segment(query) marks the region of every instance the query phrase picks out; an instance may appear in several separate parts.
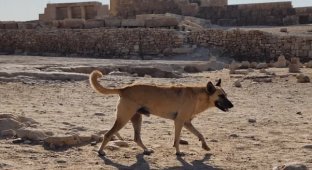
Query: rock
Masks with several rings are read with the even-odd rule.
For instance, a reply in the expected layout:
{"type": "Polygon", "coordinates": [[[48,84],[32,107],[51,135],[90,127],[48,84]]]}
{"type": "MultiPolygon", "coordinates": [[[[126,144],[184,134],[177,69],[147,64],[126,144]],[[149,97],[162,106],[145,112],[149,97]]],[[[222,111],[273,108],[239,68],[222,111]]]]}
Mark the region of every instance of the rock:
{"type": "Polygon", "coordinates": [[[312,149],[312,144],[307,145],[303,146],[303,148],[308,149],[312,149]]]}
{"type": "Polygon", "coordinates": [[[44,142],[45,144],[50,146],[52,144],[56,146],[57,146],[61,147],[65,145],[68,146],[74,146],[80,144],[81,144],[81,143],[80,139],[78,135],[74,135],[70,136],[66,136],[52,137],[48,137],[44,139],[44,142]]]}
{"type": "Polygon", "coordinates": [[[255,68],[253,69],[257,68],[258,63],[256,62],[251,62],[250,64],[250,68],[255,68]]]}
{"type": "Polygon", "coordinates": [[[105,113],[96,113],[93,115],[98,116],[105,116],[105,113]]]}
{"type": "Polygon", "coordinates": [[[26,140],[22,143],[25,144],[31,144],[31,141],[30,140],[26,140]]]}
{"type": "Polygon", "coordinates": [[[97,143],[98,142],[94,141],[90,143],[92,145],[90,146],[95,146],[97,143]]]}
{"type": "Polygon", "coordinates": [[[275,63],[274,64],[275,67],[280,68],[286,68],[287,66],[287,60],[286,60],[284,55],[280,55],[282,56],[279,56],[278,61],[275,63]]]}
{"type": "Polygon", "coordinates": [[[288,29],[286,28],[281,28],[280,31],[281,32],[287,33],[288,31],[288,29]]]}
{"type": "Polygon", "coordinates": [[[127,142],[120,140],[115,140],[117,141],[112,141],[113,144],[119,147],[129,147],[129,144],[127,142]]]}
{"type": "Polygon", "coordinates": [[[298,112],[295,114],[299,115],[302,115],[302,112],[298,112]]]}
{"type": "Polygon", "coordinates": [[[14,129],[12,130],[18,129],[24,126],[23,124],[19,122],[12,118],[4,118],[0,119],[0,131],[14,129]]]}
{"type": "Polygon", "coordinates": [[[112,151],[115,151],[120,149],[121,148],[111,143],[108,143],[105,148],[112,151]]]}
{"type": "Polygon", "coordinates": [[[29,128],[22,128],[17,130],[16,129],[16,133],[19,138],[26,139],[34,141],[44,140],[45,138],[49,137],[49,135],[43,131],[35,129],[29,128]]]}
{"type": "Polygon", "coordinates": [[[251,118],[247,120],[249,121],[247,122],[252,123],[256,123],[256,119],[251,118]]]}
{"type": "Polygon", "coordinates": [[[234,61],[232,61],[232,62],[229,66],[230,74],[234,74],[237,72],[235,72],[240,66],[240,64],[239,64],[234,61]]]}
{"type": "Polygon", "coordinates": [[[250,68],[250,62],[248,61],[244,61],[240,64],[242,65],[238,68],[242,69],[246,69],[250,68]]]}
{"type": "Polygon", "coordinates": [[[5,130],[1,131],[0,136],[3,137],[11,137],[9,138],[16,136],[16,134],[15,130],[9,129],[10,130],[5,130]]]}
{"type": "Polygon", "coordinates": [[[308,170],[307,166],[304,165],[300,163],[288,163],[290,164],[286,164],[276,167],[274,167],[273,170],[308,170]]]}
{"type": "Polygon", "coordinates": [[[180,138],[179,144],[184,145],[188,145],[189,144],[188,141],[181,139],[180,138]]]}
{"type": "Polygon", "coordinates": [[[63,163],[61,164],[68,162],[66,160],[60,159],[55,161],[58,163],[63,163]]]}
{"type": "Polygon", "coordinates": [[[264,69],[268,68],[268,64],[266,63],[260,63],[255,67],[258,69],[264,69]]]}
{"type": "Polygon", "coordinates": [[[307,76],[303,74],[301,74],[297,76],[297,82],[300,83],[310,83],[310,78],[307,76]]]}
{"type": "Polygon", "coordinates": [[[233,85],[236,87],[241,88],[242,86],[240,80],[236,80],[238,81],[235,81],[233,85]]]}
{"type": "Polygon", "coordinates": [[[236,134],[232,134],[228,137],[238,138],[239,136],[236,134]]]}
{"type": "Polygon", "coordinates": [[[289,67],[289,73],[300,73],[300,62],[298,58],[291,58],[291,61],[288,67],[289,67]]]}

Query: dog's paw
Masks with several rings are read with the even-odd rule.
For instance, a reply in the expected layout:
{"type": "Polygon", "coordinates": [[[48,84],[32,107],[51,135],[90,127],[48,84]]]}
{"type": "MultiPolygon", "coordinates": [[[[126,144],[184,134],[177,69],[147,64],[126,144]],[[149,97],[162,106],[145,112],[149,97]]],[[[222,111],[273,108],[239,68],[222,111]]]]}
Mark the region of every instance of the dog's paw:
{"type": "Polygon", "coordinates": [[[183,152],[176,152],[176,156],[181,157],[185,156],[186,154],[183,152]]]}
{"type": "Polygon", "coordinates": [[[151,149],[147,149],[145,150],[144,150],[143,154],[146,155],[150,155],[155,152],[151,149]]]}
{"type": "Polygon", "coordinates": [[[211,150],[208,146],[207,144],[202,144],[202,148],[206,150],[206,151],[210,151],[211,150]]]}
{"type": "Polygon", "coordinates": [[[106,156],[106,154],[103,150],[99,150],[98,152],[98,156],[102,157],[106,156]]]}

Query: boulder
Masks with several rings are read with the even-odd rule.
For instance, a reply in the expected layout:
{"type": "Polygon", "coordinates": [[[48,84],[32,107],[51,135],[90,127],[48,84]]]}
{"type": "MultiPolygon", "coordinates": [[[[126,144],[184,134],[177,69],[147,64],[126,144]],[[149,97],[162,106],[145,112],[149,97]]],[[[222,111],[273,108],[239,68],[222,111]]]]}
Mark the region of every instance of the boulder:
{"type": "Polygon", "coordinates": [[[279,55],[278,61],[274,63],[274,66],[278,68],[286,68],[287,66],[287,59],[286,61],[285,56],[281,55],[280,57],[279,55]]]}
{"type": "Polygon", "coordinates": [[[5,130],[1,131],[0,136],[1,137],[7,137],[11,138],[15,136],[16,136],[16,134],[15,130],[9,129],[10,130],[5,130]]]}
{"type": "Polygon", "coordinates": [[[300,69],[301,65],[299,58],[291,58],[291,61],[288,67],[289,67],[289,73],[300,73],[300,69]]]}
{"type": "Polygon", "coordinates": [[[310,83],[310,78],[307,76],[303,74],[301,74],[297,76],[297,82],[300,83],[310,83]]]}

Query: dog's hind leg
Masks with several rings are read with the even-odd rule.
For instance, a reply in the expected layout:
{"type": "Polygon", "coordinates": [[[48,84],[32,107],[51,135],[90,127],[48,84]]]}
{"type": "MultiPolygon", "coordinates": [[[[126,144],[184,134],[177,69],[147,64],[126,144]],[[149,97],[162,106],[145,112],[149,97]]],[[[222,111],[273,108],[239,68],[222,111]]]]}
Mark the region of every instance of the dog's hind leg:
{"type": "Polygon", "coordinates": [[[151,155],[149,154],[153,153],[153,150],[147,148],[143,143],[141,137],[141,131],[142,119],[142,115],[140,113],[136,113],[131,119],[132,124],[134,129],[134,141],[144,150],[143,154],[147,155],[151,155]]]}
{"type": "Polygon", "coordinates": [[[103,150],[107,144],[111,139],[115,133],[116,133],[125,126],[127,122],[131,119],[136,112],[136,108],[137,109],[135,105],[131,104],[131,101],[121,99],[117,107],[117,118],[113,126],[104,136],[104,138],[98,153],[101,156],[105,156],[105,152],[103,150]]]}
{"type": "Polygon", "coordinates": [[[202,148],[208,151],[210,150],[210,149],[207,144],[203,135],[195,128],[191,122],[186,122],[184,125],[184,127],[196,136],[197,136],[202,143],[202,148]]]}

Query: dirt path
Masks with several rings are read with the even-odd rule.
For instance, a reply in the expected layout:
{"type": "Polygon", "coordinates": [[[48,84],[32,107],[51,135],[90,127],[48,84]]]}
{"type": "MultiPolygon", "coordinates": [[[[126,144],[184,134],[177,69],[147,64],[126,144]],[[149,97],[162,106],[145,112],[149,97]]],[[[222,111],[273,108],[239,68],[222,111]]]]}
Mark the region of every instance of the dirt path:
{"type": "MultiPolygon", "coordinates": [[[[40,145],[24,144],[12,144],[12,139],[0,139],[0,169],[143,169],[264,169],[270,169],[274,166],[290,162],[301,162],[312,169],[312,150],[302,147],[312,143],[312,83],[298,84],[295,76],[287,73],[287,69],[268,69],[278,75],[272,77],[272,83],[261,83],[253,81],[252,77],[263,75],[257,71],[246,75],[229,75],[228,70],[190,74],[186,74],[181,78],[161,78],[110,76],[104,77],[101,82],[105,85],[114,86],[122,86],[130,83],[165,84],[206,84],[208,80],[214,81],[218,78],[223,78],[223,87],[235,105],[234,109],[227,113],[214,109],[206,111],[194,119],[194,124],[203,134],[212,150],[208,152],[202,150],[199,140],[187,131],[183,129],[182,136],[190,144],[181,146],[181,150],[187,153],[185,157],[177,158],[173,146],[173,122],[153,116],[143,118],[142,136],[144,143],[156,152],[150,156],[143,156],[142,151],[133,141],[133,130],[130,122],[120,132],[130,146],[116,151],[107,151],[107,158],[98,157],[96,151],[100,144],[95,146],[87,145],[50,151],[40,145]],[[233,87],[233,83],[238,79],[243,79],[251,76],[242,82],[242,88],[233,87]],[[249,123],[248,119],[255,119],[256,123],[249,123]]],[[[9,113],[16,115],[23,115],[34,119],[40,123],[37,128],[51,131],[56,135],[65,135],[76,134],[89,135],[111,127],[115,118],[114,112],[117,96],[103,96],[93,92],[86,80],[80,81],[56,81],[27,79],[23,76],[22,81],[12,82],[0,81],[0,114],[9,113]]],[[[0,63],[2,71],[10,71],[8,66],[6,70],[3,65],[13,64],[11,60],[1,58],[0,63]]],[[[38,62],[32,61],[34,65],[42,65],[53,60],[41,58],[38,62]]],[[[68,59],[67,64],[88,62],[86,60],[68,59]]],[[[312,77],[312,69],[302,69],[304,73],[312,77]]],[[[19,59],[20,66],[30,61],[19,59]]]]}

